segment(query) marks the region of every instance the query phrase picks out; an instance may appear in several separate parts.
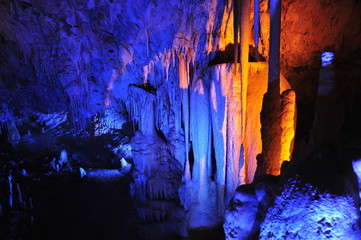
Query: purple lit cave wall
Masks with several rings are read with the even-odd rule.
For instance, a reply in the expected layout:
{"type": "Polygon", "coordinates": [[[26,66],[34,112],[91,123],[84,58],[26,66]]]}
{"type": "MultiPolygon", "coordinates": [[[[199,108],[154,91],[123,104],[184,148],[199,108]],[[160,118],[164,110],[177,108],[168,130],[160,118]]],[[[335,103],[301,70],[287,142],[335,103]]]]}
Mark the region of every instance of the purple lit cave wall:
{"type": "Polygon", "coordinates": [[[0,0],[0,240],[117,240],[274,239],[361,239],[360,219],[361,171],[361,1],[357,0],[282,0],[28,0],[0,0]]]}

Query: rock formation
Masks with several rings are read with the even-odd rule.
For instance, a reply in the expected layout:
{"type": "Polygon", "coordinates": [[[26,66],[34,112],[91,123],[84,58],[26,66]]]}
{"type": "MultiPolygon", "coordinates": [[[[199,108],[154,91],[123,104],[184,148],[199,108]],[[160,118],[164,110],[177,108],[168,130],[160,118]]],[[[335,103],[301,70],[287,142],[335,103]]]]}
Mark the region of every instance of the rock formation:
{"type": "MultiPolygon", "coordinates": [[[[56,1],[34,0],[5,0],[0,2],[0,134],[1,143],[0,187],[6,189],[6,197],[0,197],[1,228],[9,237],[13,232],[11,223],[16,211],[24,212],[23,218],[29,220],[30,198],[21,189],[56,179],[60,176],[92,184],[105,169],[120,177],[130,193],[134,214],[128,222],[135,223],[139,236],[152,239],[187,238],[193,230],[224,225],[227,238],[257,237],[266,238],[277,224],[271,220],[287,200],[294,203],[305,198],[312,207],[317,208],[317,197],[329,210],[342,201],[349,209],[349,224],[355,224],[359,216],[352,207],[352,201],[358,200],[354,196],[350,167],[353,158],[336,158],[334,166],[342,165],[347,173],[339,176],[350,191],[331,195],[317,183],[310,188],[308,177],[318,173],[312,172],[297,183],[295,168],[304,162],[315,160],[327,164],[326,156],[331,152],[339,155],[350,150],[358,152],[361,85],[359,66],[361,62],[360,2],[356,0],[339,1],[243,0],[191,0],[177,1],[147,0],[62,0],[56,1]],[[320,65],[320,56],[325,52],[333,52],[336,56],[332,65],[320,65]],[[26,181],[19,180],[20,167],[26,169],[29,175],[26,181]],[[264,174],[281,175],[278,182],[268,181],[264,174]],[[59,168],[59,152],[63,153],[61,159],[68,166],[59,168]],[[127,171],[122,171],[122,163],[128,162],[127,171]],[[252,210],[246,211],[246,204],[252,210]]],[[[322,231],[326,233],[335,219],[317,219],[322,231]]],[[[296,236],[289,228],[280,229],[289,237],[296,236]]],[[[332,231],[323,236],[340,237],[332,231]]],[[[286,217],[280,216],[278,222],[287,222],[286,217]]]]}

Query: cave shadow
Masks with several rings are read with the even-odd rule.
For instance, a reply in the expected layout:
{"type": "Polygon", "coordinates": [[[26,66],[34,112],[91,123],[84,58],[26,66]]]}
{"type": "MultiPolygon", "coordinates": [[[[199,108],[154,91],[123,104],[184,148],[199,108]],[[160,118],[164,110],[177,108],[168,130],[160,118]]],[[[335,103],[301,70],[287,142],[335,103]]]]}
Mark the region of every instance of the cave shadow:
{"type": "MultiPolygon", "coordinates": [[[[210,56],[213,56],[209,62],[208,67],[213,66],[218,64],[227,63],[234,63],[235,61],[234,56],[235,48],[235,44],[228,44],[225,49],[224,51],[217,50],[210,53],[210,56]]],[[[256,51],[254,47],[250,45],[249,48],[249,55],[248,62],[266,61],[264,57],[263,57],[259,54],[258,60],[256,57],[255,51],[256,51]]],[[[237,63],[240,63],[240,54],[239,54],[238,53],[237,63]]],[[[240,47],[239,45],[238,48],[238,52],[240,53],[240,47]]]]}

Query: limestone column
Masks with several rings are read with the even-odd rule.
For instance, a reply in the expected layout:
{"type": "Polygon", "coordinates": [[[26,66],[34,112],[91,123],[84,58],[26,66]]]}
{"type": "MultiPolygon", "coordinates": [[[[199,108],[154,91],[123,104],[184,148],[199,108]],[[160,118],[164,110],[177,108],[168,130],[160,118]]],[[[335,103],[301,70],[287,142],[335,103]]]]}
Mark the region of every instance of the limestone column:
{"type": "Polygon", "coordinates": [[[263,105],[261,115],[261,122],[262,126],[261,130],[262,138],[262,158],[260,158],[257,174],[269,174],[278,175],[280,172],[281,160],[280,162],[281,144],[281,128],[280,124],[281,116],[280,78],[280,40],[281,6],[281,0],[270,0],[269,4],[270,6],[270,48],[269,52],[268,87],[267,93],[264,96],[263,105]]]}

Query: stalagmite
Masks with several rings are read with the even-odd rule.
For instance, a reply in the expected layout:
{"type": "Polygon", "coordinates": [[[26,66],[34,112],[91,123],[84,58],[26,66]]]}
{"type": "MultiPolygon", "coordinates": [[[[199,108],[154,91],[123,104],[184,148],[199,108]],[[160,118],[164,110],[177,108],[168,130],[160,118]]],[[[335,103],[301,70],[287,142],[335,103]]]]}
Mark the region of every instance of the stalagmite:
{"type": "Polygon", "coordinates": [[[126,172],[126,173],[130,171],[132,166],[133,165],[129,163],[123,158],[122,157],[120,161],[121,167],[122,172],[126,172]]]}
{"type": "Polygon", "coordinates": [[[324,144],[327,144],[332,147],[337,146],[340,140],[341,129],[343,122],[343,103],[339,100],[339,96],[338,92],[334,66],[333,61],[334,54],[331,52],[324,52],[322,55],[322,66],[319,72],[319,77],[318,94],[315,109],[315,117],[311,137],[311,150],[312,150],[324,144]]]}
{"type": "Polygon", "coordinates": [[[278,175],[280,172],[280,162],[281,140],[281,128],[280,124],[281,110],[280,85],[280,32],[281,10],[281,0],[270,0],[270,43],[269,60],[268,83],[268,88],[267,92],[264,96],[262,112],[261,111],[262,137],[262,143],[263,147],[262,152],[262,158],[259,163],[258,174],[269,174],[278,175]]]}
{"type": "Polygon", "coordinates": [[[87,174],[85,170],[81,167],[79,167],[79,171],[80,177],[81,178],[85,177],[87,174]]]}
{"type": "Polygon", "coordinates": [[[24,169],[21,170],[21,175],[27,177],[28,175],[27,171],[24,169]]]}
{"type": "Polygon", "coordinates": [[[62,150],[60,153],[59,162],[60,167],[64,167],[64,165],[68,162],[68,158],[66,150],[62,150]]]}
{"type": "Polygon", "coordinates": [[[281,127],[282,131],[281,140],[281,145],[280,164],[282,164],[282,161],[287,161],[291,160],[291,155],[293,151],[294,140],[296,125],[296,120],[297,116],[296,109],[296,98],[295,91],[291,89],[282,92],[281,115],[281,127]]]}

